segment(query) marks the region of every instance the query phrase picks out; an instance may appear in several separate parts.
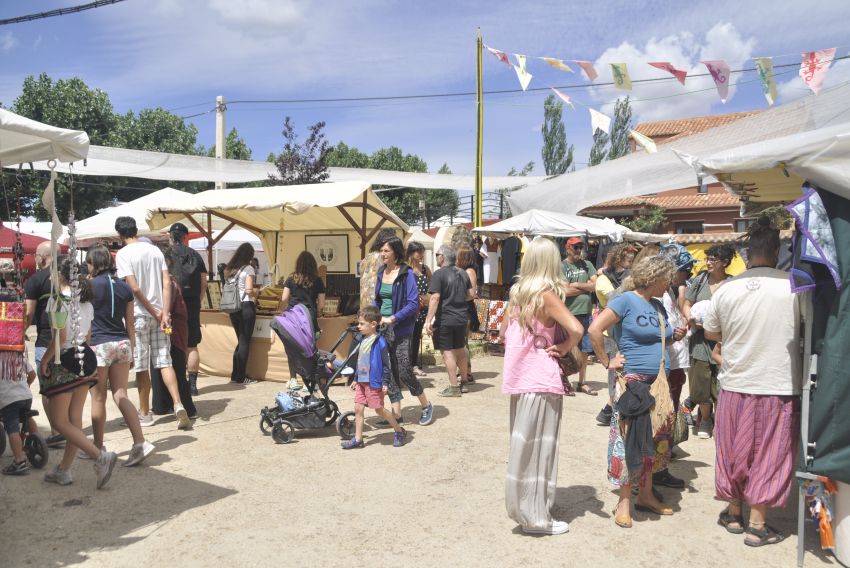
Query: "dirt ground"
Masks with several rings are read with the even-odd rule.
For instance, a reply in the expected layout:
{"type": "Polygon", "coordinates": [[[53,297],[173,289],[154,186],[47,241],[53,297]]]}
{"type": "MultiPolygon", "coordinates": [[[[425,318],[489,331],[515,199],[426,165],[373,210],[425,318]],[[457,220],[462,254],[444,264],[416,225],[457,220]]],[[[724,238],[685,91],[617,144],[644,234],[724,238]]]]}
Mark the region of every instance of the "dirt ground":
{"type": "MultiPolygon", "coordinates": [[[[403,403],[409,442],[402,448],[393,448],[391,429],[367,429],[365,450],[342,451],[334,428],[298,432],[293,443],[279,446],[258,430],[259,409],[272,403],[282,384],[269,382],[244,387],[232,386],[222,377],[200,377],[199,416],[191,431],[178,431],[173,417],[165,417],[144,432],[158,449],[143,465],[131,469],[118,466],[105,490],[97,491],[90,461],[77,460],[72,469],[74,485],[63,487],[45,483],[39,470],[25,477],[0,477],[0,563],[3,567],[76,565],[99,566],[195,566],[232,565],[465,566],[672,566],[676,561],[702,566],[794,566],[796,561],[796,497],[786,510],[771,512],[771,523],[792,536],[780,544],[756,549],[745,546],[742,535],[729,534],[715,523],[723,504],[714,499],[714,442],[693,438],[684,444],[670,471],[688,482],[686,490],[660,489],[676,512],[671,518],[636,513],[632,530],[615,527],[611,513],[617,499],[605,480],[607,431],[593,421],[605,398],[580,395],[565,400],[555,517],[570,522],[569,534],[543,537],[524,536],[504,511],[504,479],[508,442],[508,398],[500,393],[501,357],[480,356],[474,362],[477,384],[459,400],[435,396],[447,381],[443,368],[430,368],[426,392],[435,404],[435,423],[424,428],[415,424],[419,408],[408,396],[403,403]]],[[[125,459],[132,441],[115,406],[109,400],[106,445],[125,459]]],[[[809,527],[806,537],[806,566],[839,565],[820,551],[819,542],[809,527]]],[[[342,410],[353,409],[351,391],[338,385],[330,391],[342,410]]],[[[595,364],[589,374],[592,385],[602,390],[605,370],[595,364]]],[[[48,468],[60,460],[60,452],[52,449],[48,468]]]]}

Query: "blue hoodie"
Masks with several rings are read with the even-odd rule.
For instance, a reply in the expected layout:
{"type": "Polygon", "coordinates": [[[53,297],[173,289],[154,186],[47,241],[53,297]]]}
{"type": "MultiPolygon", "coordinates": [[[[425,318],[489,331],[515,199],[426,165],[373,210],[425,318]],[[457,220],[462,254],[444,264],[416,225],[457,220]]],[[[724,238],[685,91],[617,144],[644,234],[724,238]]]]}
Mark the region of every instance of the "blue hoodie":
{"type": "MultiPolygon", "coordinates": [[[[419,308],[419,294],[414,271],[407,264],[400,264],[398,276],[393,283],[392,292],[392,301],[393,317],[395,317],[394,332],[396,338],[403,338],[412,334],[419,308]]],[[[378,271],[375,294],[375,305],[380,308],[379,297],[385,266],[382,266],[378,271]]]]}
{"type": "MultiPolygon", "coordinates": [[[[389,386],[391,379],[391,367],[389,355],[389,348],[386,339],[382,336],[378,336],[372,346],[369,356],[368,381],[371,388],[380,389],[384,386],[389,386]]],[[[343,359],[335,359],[334,364],[337,368],[343,365],[343,359]]],[[[360,382],[367,382],[360,380],[359,373],[355,373],[355,381],[360,382]]],[[[356,367],[359,367],[359,362],[360,352],[354,362],[356,367]]]]}

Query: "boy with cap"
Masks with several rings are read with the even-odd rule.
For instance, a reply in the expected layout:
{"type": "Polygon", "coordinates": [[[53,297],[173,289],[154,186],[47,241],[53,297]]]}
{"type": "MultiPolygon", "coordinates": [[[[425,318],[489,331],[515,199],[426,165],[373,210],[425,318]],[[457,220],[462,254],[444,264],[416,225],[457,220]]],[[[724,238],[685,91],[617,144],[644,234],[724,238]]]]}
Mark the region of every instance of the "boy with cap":
{"type": "Polygon", "coordinates": [[[206,298],[206,292],[208,284],[207,269],[200,254],[192,248],[185,246],[184,242],[189,232],[188,228],[182,223],[177,223],[172,225],[169,230],[171,242],[171,255],[173,263],[171,272],[181,289],[183,299],[186,305],[188,318],[188,331],[187,372],[192,396],[198,396],[197,379],[200,361],[198,346],[202,338],[200,320],[200,315],[202,300],[206,298]]]}
{"type": "Polygon", "coordinates": [[[591,324],[592,304],[592,294],[595,290],[596,278],[596,269],[592,263],[581,257],[585,246],[581,238],[577,237],[569,238],[565,245],[566,258],[562,263],[563,274],[567,284],[565,288],[566,297],[566,306],[582,325],[584,329],[584,334],[579,345],[580,349],[579,364],[579,378],[577,390],[594,397],[597,393],[588,386],[585,382],[587,363],[587,354],[593,352],[590,339],[587,330],[591,324]]]}

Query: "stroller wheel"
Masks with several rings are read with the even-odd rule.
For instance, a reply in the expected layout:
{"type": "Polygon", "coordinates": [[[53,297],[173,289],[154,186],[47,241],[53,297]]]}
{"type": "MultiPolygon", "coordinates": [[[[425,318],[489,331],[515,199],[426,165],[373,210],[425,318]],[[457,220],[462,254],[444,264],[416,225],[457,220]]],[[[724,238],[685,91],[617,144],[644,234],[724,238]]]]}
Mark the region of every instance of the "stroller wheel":
{"type": "Polygon", "coordinates": [[[29,433],[25,441],[24,450],[31,465],[38,469],[42,469],[47,464],[49,452],[45,439],[39,433],[29,433]]]}
{"type": "Polygon", "coordinates": [[[275,424],[272,430],[272,436],[275,442],[279,444],[289,444],[294,438],[294,426],[289,422],[285,420],[275,424]]]}
{"type": "Polygon", "coordinates": [[[349,439],[354,435],[355,427],[355,414],[353,411],[349,411],[340,416],[336,424],[337,431],[341,438],[349,439]]]}
{"type": "Polygon", "coordinates": [[[332,401],[327,401],[328,411],[328,415],[325,421],[325,426],[329,426],[335,423],[339,417],[340,413],[336,404],[332,401]]]}
{"type": "Polygon", "coordinates": [[[271,435],[274,424],[269,412],[265,408],[261,413],[259,425],[261,431],[265,436],[271,435]]]}

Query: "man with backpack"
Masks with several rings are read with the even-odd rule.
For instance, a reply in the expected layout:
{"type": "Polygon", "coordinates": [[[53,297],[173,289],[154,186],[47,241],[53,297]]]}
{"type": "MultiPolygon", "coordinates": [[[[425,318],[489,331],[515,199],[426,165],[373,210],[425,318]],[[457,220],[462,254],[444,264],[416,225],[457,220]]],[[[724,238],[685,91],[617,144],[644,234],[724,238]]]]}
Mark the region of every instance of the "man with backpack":
{"type": "Polygon", "coordinates": [[[188,331],[187,372],[192,396],[198,396],[197,379],[200,361],[200,355],[197,347],[202,338],[200,319],[202,299],[206,298],[206,292],[208,284],[207,270],[200,254],[192,248],[185,246],[184,241],[190,230],[182,223],[178,223],[172,225],[169,230],[171,242],[171,253],[173,264],[171,271],[172,276],[180,287],[187,310],[188,318],[188,331]]]}
{"type": "Polygon", "coordinates": [[[582,257],[582,253],[585,246],[583,240],[578,237],[572,237],[567,240],[565,247],[566,257],[562,263],[564,277],[568,285],[565,289],[566,295],[566,306],[570,311],[580,322],[584,328],[584,334],[579,345],[580,350],[579,363],[579,378],[577,390],[586,394],[594,396],[598,394],[585,383],[588,354],[593,352],[589,336],[587,332],[591,322],[592,308],[592,294],[595,290],[596,280],[596,269],[592,263],[582,257]]]}

